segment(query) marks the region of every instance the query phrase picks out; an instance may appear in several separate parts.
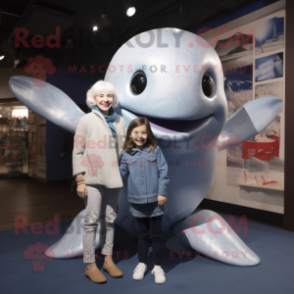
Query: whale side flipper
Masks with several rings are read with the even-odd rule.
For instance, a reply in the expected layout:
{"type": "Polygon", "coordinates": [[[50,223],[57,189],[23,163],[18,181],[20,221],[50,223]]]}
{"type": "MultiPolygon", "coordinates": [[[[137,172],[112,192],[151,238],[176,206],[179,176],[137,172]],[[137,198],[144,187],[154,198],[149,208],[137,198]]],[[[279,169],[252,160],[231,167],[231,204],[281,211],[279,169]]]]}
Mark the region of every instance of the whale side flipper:
{"type": "Polygon", "coordinates": [[[78,121],[85,113],[75,104],[71,98],[62,91],[56,87],[47,82],[43,85],[34,85],[35,78],[23,76],[12,76],[9,81],[9,86],[11,91],[18,100],[30,109],[39,115],[70,132],[75,133],[76,128],[78,121]]]}
{"type": "Polygon", "coordinates": [[[228,223],[218,214],[212,211],[204,210],[191,215],[177,224],[176,224],[173,230],[176,235],[187,245],[206,256],[221,262],[237,266],[253,266],[260,263],[260,259],[239,237],[232,229],[228,223]]]}
{"type": "MultiPolygon", "coordinates": [[[[85,208],[77,215],[70,225],[65,233],[60,240],[51,246],[45,251],[45,255],[51,258],[60,259],[68,259],[76,257],[81,257],[83,254],[83,247],[82,240],[83,226],[85,215],[85,208]]],[[[100,223],[99,221],[96,232],[95,245],[95,250],[98,250],[100,247],[100,223]]]]}
{"type": "Polygon", "coordinates": [[[282,106],[282,101],[279,97],[273,96],[267,96],[248,102],[243,106],[227,120],[220,135],[219,136],[217,142],[218,150],[220,151],[243,142],[249,139],[254,136],[260,132],[268,125],[269,125],[278,114],[282,106]]]}

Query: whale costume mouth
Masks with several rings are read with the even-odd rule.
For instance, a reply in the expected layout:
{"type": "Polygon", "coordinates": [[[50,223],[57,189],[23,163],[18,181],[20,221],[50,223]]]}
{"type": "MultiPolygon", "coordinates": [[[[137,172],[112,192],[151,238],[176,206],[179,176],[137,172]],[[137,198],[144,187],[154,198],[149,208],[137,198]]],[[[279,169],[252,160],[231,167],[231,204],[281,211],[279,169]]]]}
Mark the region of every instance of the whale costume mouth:
{"type": "Polygon", "coordinates": [[[190,133],[200,128],[206,124],[213,116],[214,115],[210,115],[199,119],[193,120],[183,120],[165,119],[154,117],[148,116],[144,114],[141,114],[122,108],[125,111],[132,117],[132,119],[139,117],[145,117],[149,120],[151,127],[162,132],[171,133],[190,133]]]}

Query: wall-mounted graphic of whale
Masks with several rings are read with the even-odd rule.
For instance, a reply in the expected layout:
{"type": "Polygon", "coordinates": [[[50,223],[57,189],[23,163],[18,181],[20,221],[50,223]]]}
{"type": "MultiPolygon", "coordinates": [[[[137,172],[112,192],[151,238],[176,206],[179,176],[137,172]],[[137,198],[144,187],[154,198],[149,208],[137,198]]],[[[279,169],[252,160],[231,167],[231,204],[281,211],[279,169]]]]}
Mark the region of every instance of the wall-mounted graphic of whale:
{"type": "MultiPolygon", "coordinates": [[[[171,249],[175,246],[189,247],[211,258],[229,264],[241,266],[250,266],[260,264],[260,259],[240,238],[223,218],[218,214],[208,210],[196,211],[199,204],[204,198],[211,186],[215,172],[218,152],[237,142],[244,142],[264,129],[278,114],[282,105],[282,99],[270,95],[247,103],[227,120],[227,102],[224,90],[224,79],[220,59],[215,51],[204,39],[190,32],[172,28],[165,28],[144,32],[134,37],[120,47],[111,61],[104,80],[111,82],[117,90],[120,103],[115,110],[122,115],[127,127],[131,120],[139,116],[146,116],[149,120],[158,144],[161,148],[169,165],[168,211],[164,215],[163,230],[167,248],[171,249]],[[194,166],[191,162],[197,162],[194,166]]],[[[74,133],[79,119],[84,114],[66,94],[59,89],[47,83],[41,87],[33,86],[33,78],[14,76],[9,81],[11,91],[22,103],[40,115],[61,127],[74,133]]],[[[79,227],[85,213],[84,209],[74,220],[61,240],[51,246],[55,258],[69,258],[68,253],[76,257],[82,250],[82,236],[73,229],[79,227]]],[[[124,180],[124,187],[120,190],[119,211],[116,224],[135,237],[138,233],[135,221],[129,211],[126,182],[124,180]]],[[[96,234],[96,248],[99,249],[99,234],[96,234]]]]}

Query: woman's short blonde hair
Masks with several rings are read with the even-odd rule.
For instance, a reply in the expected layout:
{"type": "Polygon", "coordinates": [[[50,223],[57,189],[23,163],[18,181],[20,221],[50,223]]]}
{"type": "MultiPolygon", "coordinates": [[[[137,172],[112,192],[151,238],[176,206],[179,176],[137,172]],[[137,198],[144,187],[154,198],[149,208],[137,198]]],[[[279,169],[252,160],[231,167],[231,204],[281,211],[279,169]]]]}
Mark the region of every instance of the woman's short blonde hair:
{"type": "Polygon", "coordinates": [[[86,103],[89,108],[92,108],[97,105],[95,98],[95,96],[99,95],[101,93],[108,93],[113,94],[113,101],[112,106],[115,107],[116,107],[118,103],[118,99],[116,91],[113,85],[109,82],[101,80],[100,80],[94,84],[87,92],[86,97],[86,103]]]}

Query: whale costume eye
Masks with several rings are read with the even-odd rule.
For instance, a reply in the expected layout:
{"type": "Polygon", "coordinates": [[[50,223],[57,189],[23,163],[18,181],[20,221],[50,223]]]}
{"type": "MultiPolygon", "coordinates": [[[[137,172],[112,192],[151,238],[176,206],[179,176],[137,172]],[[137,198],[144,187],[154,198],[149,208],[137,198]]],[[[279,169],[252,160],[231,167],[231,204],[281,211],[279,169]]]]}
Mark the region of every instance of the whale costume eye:
{"type": "Polygon", "coordinates": [[[205,95],[205,96],[209,97],[211,96],[213,92],[215,87],[214,82],[212,78],[209,74],[205,73],[202,78],[202,86],[203,92],[205,95]]]}
{"type": "Polygon", "coordinates": [[[130,89],[131,91],[134,95],[138,95],[142,93],[145,89],[147,84],[147,78],[144,72],[140,70],[137,70],[133,75],[131,79],[130,85],[130,89]]]}

